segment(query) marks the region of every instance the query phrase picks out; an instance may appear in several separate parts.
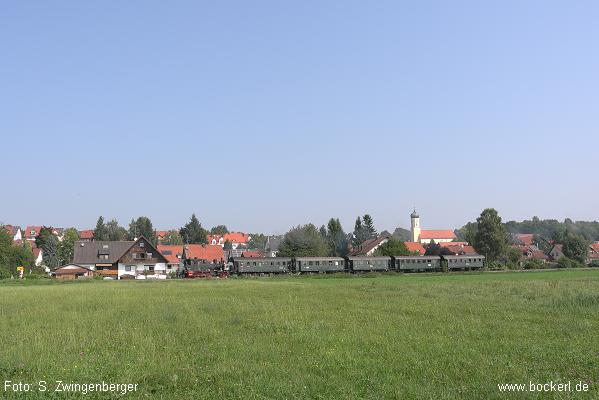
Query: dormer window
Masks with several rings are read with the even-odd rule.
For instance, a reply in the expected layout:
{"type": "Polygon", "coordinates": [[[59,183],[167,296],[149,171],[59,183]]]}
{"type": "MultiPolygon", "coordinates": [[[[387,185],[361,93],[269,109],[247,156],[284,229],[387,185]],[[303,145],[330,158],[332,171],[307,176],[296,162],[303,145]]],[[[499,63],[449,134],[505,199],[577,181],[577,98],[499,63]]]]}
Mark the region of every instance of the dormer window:
{"type": "Polygon", "coordinates": [[[106,244],[104,244],[103,247],[103,249],[108,249],[109,246],[106,244]]]}

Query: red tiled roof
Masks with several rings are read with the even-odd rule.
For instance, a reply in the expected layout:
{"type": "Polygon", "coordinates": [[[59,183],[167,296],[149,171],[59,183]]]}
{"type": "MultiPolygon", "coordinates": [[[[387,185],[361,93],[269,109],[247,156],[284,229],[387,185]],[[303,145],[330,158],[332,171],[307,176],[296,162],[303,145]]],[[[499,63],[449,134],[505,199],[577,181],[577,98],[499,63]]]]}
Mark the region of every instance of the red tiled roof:
{"type": "Polygon", "coordinates": [[[57,268],[53,271],[55,275],[73,275],[77,273],[83,273],[88,274],[93,273],[93,271],[85,267],[78,265],[73,264],[69,264],[69,265],[62,266],[57,268]]]}
{"type": "Polygon", "coordinates": [[[222,246],[217,246],[194,244],[184,245],[184,251],[186,259],[196,259],[205,260],[211,262],[215,260],[219,261],[224,260],[224,254],[222,246]]]}
{"type": "Polygon", "coordinates": [[[540,260],[546,260],[549,258],[543,251],[539,250],[535,250],[531,252],[530,258],[540,260]]]}
{"type": "Polygon", "coordinates": [[[367,240],[352,250],[348,255],[353,256],[365,255],[375,249],[382,244],[388,241],[390,237],[386,235],[382,235],[376,238],[367,240]]]}
{"type": "Polygon", "coordinates": [[[161,240],[168,236],[169,235],[169,231],[156,231],[156,237],[161,240]]]}
{"type": "Polygon", "coordinates": [[[33,238],[37,236],[40,232],[42,228],[42,226],[27,226],[25,230],[23,235],[24,237],[33,238]],[[33,230],[35,234],[31,235],[31,233],[33,230]]]}
{"type": "Polygon", "coordinates": [[[477,253],[473,246],[466,245],[462,247],[464,254],[477,254],[477,253]]]}
{"type": "Polygon", "coordinates": [[[38,260],[36,259],[38,258],[41,251],[41,249],[36,247],[31,249],[33,250],[32,251],[34,256],[34,260],[38,260]]]}
{"type": "Polygon", "coordinates": [[[524,245],[529,246],[533,244],[533,242],[534,234],[517,234],[516,237],[519,241],[521,241],[524,245]]]}
{"type": "Polygon", "coordinates": [[[257,257],[259,258],[264,257],[264,253],[260,251],[244,251],[241,255],[241,257],[245,257],[249,258],[253,257],[257,257]]]}
{"type": "Polygon", "coordinates": [[[426,251],[422,244],[421,243],[413,242],[404,242],[404,243],[408,250],[412,252],[416,252],[420,254],[420,255],[424,255],[426,251]]]}
{"type": "Polygon", "coordinates": [[[420,234],[420,239],[455,239],[456,237],[455,233],[453,231],[449,230],[422,230],[420,234]]]}
{"type": "Polygon", "coordinates": [[[224,244],[225,241],[228,241],[232,243],[243,244],[247,244],[250,239],[250,235],[245,233],[237,232],[232,232],[222,235],[207,235],[207,240],[210,245],[214,239],[215,244],[224,244]]]}
{"type": "Polygon", "coordinates": [[[455,246],[466,246],[469,244],[466,242],[457,242],[453,241],[455,242],[441,242],[438,244],[442,247],[455,246]]]}
{"type": "Polygon", "coordinates": [[[599,253],[599,242],[595,243],[594,243],[590,245],[592,249],[599,253]]]}
{"type": "Polygon", "coordinates": [[[248,243],[250,239],[250,235],[248,234],[243,233],[239,232],[231,232],[224,235],[223,236],[224,240],[233,243],[248,243]]]}
{"type": "Polygon", "coordinates": [[[2,228],[4,228],[7,232],[13,236],[16,235],[17,231],[18,228],[19,230],[19,227],[10,225],[3,225],[2,228]]]}
{"type": "Polygon", "coordinates": [[[174,264],[182,262],[183,252],[183,245],[162,245],[158,244],[157,247],[158,251],[166,258],[169,264],[174,264]],[[179,255],[179,257],[176,256],[179,255]]]}
{"type": "Polygon", "coordinates": [[[93,239],[94,235],[94,230],[81,230],[83,231],[79,231],[79,235],[80,239],[93,239]]]}

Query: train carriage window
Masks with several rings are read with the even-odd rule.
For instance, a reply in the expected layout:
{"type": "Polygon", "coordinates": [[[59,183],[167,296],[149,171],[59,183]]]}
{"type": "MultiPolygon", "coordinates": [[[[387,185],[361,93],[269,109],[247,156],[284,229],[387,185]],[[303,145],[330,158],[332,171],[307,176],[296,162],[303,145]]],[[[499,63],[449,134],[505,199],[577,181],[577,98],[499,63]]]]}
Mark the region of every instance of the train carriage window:
{"type": "Polygon", "coordinates": [[[310,266],[314,265],[313,264],[313,261],[309,261],[308,264],[310,266]]]}

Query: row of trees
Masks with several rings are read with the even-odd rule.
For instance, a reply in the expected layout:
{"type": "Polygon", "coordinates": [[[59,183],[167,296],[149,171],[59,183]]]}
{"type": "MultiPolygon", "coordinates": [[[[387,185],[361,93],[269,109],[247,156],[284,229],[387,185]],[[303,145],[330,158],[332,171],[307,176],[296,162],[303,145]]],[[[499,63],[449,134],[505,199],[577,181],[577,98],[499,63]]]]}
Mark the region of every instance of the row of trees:
{"type": "MultiPolygon", "coordinates": [[[[318,230],[314,224],[301,225],[293,228],[286,233],[279,248],[278,255],[286,257],[329,256],[335,256],[342,257],[347,255],[351,246],[357,247],[368,240],[376,238],[378,234],[371,216],[367,214],[361,217],[357,217],[352,234],[348,235],[344,231],[338,218],[331,218],[326,225],[321,226],[318,230]]],[[[376,255],[411,255],[402,241],[396,238],[392,238],[376,250],[376,255]]]]}
{"type": "Polygon", "coordinates": [[[62,241],[61,241],[52,233],[52,229],[44,226],[35,240],[36,245],[42,252],[43,264],[51,269],[72,262],[75,242],[80,239],[78,232],[75,228],[64,229],[62,241]]]}
{"type": "MultiPolygon", "coordinates": [[[[136,219],[132,219],[127,229],[119,225],[117,220],[113,219],[106,223],[101,215],[97,221],[94,231],[94,236],[95,240],[108,241],[133,240],[142,236],[146,237],[150,242],[156,245],[158,241],[155,232],[152,222],[148,217],[143,216],[136,219]]],[[[198,243],[202,244],[207,243],[207,234],[223,235],[229,232],[225,225],[218,225],[214,227],[209,231],[203,228],[195,214],[193,214],[188,222],[178,230],[170,230],[161,243],[169,245],[178,245],[186,243],[198,243]]]]}
{"type": "Polygon", "coordinates": [[[23,266],[29,269],[34,266],[34,261],[31,246],[26,242],[19,246],[13,244],[12,235],[4,229],[0,228],[0,279],[10,278],[12,276],[16,276],[17,272],[16,268],[19,266],[23,266]]]}
{"type": "MultiPolygon", "coordinates": [[[[506,264],[516,264],[520,259],[521,255],[519,250],[510,247],[511,239],[512,236],[508,233],[508,227],[502,223],[502,220],[495,209],[490,208],[484,210],[477,219],[476,223],[469,223],[458,231],[458,238],[459,238],[472,244],[478,253],[486,256],[488,263],[499,262],[506,264]]],[[[554,235],[550,242],[563,244],[563,252],[566,257],[579,263],[585,263],[587,256],[590,242],[583,237],[571,231],[566,230],[558,235],[554,235]]],[[[548,244],[550,240],[538,238],[538,242],[548,244]]]]}

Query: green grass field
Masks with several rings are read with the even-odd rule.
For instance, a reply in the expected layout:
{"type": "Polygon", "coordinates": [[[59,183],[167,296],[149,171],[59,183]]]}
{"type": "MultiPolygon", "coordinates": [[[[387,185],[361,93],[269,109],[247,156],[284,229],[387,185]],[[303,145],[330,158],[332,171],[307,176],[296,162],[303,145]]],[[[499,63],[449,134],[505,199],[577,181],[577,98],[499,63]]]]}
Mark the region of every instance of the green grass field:
{"type": "MultiPolygon", "coordinates": [[[[599,271],[576,271],[460,274],[431,274],[276,278],[147,282],[0,282],[0,379],[35,384],[42,379],[48,382],[49,392],[14,393],[0,388],[0,398],[80,398],[51,392],[53,381],[138,383],[138,389],[124,398],[342,399],[421,398],[429,399],[544,398],[599,398],[599,271]],[[499,393],[498,383],[526,383],[531,382],[587,382],[591,390],[585,393],[499,393]]],[[[91,394],[84,398],[118,398],[117,394],[91,394]]]]}

